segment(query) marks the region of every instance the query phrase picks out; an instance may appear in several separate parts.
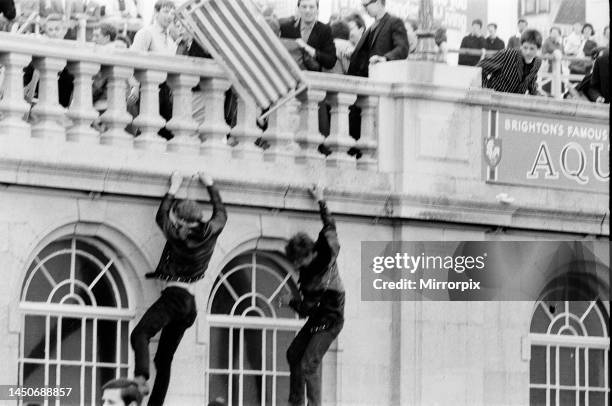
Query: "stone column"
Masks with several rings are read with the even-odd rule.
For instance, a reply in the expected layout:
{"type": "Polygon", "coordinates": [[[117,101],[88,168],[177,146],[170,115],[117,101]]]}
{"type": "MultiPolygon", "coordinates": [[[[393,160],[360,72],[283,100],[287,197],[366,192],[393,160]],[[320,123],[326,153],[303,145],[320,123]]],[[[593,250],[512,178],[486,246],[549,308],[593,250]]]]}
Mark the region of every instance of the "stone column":
{"type": "Polygon", "coordinates": [[[318,146],[323,143],[325,139],[319,131],[319,108],[320,102],[326,97],[326,91],[322,90],[317,90],[309,89],[299,94],[297,98],[301,103],[299,111],[299,124],[295,139],[300,148],[296,157],[296,163],[308,163],[323,164],[325,160],[325,156],[318,151],[318,146]]]}
{"type": "Polygon", "coordinates": [[[295,157],[298,147],[294,140],[294,133],[290,127],[291,118],[290,115],[292,110],[290,105],[285,104],[272,113],[268,117],[268,128],[264,133],[262,139],[268,146],[264,151],[264,161],[290,164],[295,161],[295,157]]]}
{"type": "Polygon", "coordinates": [[[230,134],[238,143],[232,150],[232,156],[240,159],[263,160],[263,150],[255,145],[255,141],[262,136],[263,132],[256,124],[258,108],[254,100],[250,98],[246,99],[238,97],[237,121],[235,127],[231,130],[230,134]]]}
{"type": "Polygon", "coordinates": [[[357,149],[359,149],[362,155],[357,161],[357,165],[358,169],[374,171],[378,170],[378,127],[377,123],[379,100],[379,96],[359,96],[357,104],[361,109],[361,131],[360,138],[357,142],[357,149]]]}
{"type": "Polygon", "coordinates": [[[162,151],[166,150],[166,140],[157,134],[160,129],[166,124],[165,120],[159,115],[159,85],[166,79],[167,73],[165,72],[150,70],[138,70],[136,73],[136,78],[140,83],[140,114],[133,120],[133,124],[141,130],[141,134],[137,136],[134,142],[135,148],[142,149],[162,151]]]}
{"type": "Polygon", "coordinates": [[[31,137],[31,131],[30,124],[23,120],[24,116],[30,109],[30,105],[24,100],[23,77],[23,69],[31,60],[30,56],[16,53],[0,54],[0,64],[4,66],[5,70],[4,72],[3,95],[0,99],[0,135],[4,136],[31,137]]]}
{"type": "Polygon", "coordinates": [[[173,132],[174,136],[168,143],[168,151],[192,154],[199,154],[200,141],[197,135],[198,123],[193,119],[192,100],[192,93],[191,89],[198,83],[200,77],[182,74],[170,74],[168,80],[168,84],[172,90],[173,98],[173,105],[172,118],[166,124],[167,129],[173,132]]]}
{"type": "Polygon", "coordinates": [[[32,126],[32,137],[41,138],[63,141],[66,139],[65,127],[66,121],[66,109],[59,104],[58,87],[58,74],[63,69],[66,64],[66,60],[56,58],[34,57],[34,66],[39,72],[38,102],[32,109],[31,113],[35,122],[32,126]]]}
{"type": "Polygon", "coordinates": [[[99,64],[84,62],[72,62],[68,64],[68,68],[74,76],[74,82],[73,99],[67,114],[74,124],[67,130],[67,140],[80,142],[95,143],[99,143],[99,133],[91,127],[91,123],[98,117],[98,112],[93,108],[92,95],[92,77],[101,69],[99,64]]]}
{"type": "Polygon", "coordinates": [[[201,145],[200,153],[204,155],[211,155],[217,158],[229,158],[231,154],[230,148],[227,143],[227,135],[230,131],[230,127],[226,124],[224,112],[225,91],[229,89],[230,85],[229,81],[225,79],[213,78],[202,78],[200,85],[201,90],[204,94],[205,99],[204,104],[204,120],[199,126],[198,131],[203,143],[201,145]]]}
{"type": "Polygon", "coordinates": [[[355,101],[357,97],[355,94],[343,93],[332,93],[327,99],[331,107],[331,113],[330,134],[325,143],[325,144],[333,153],[327,157],[327,166],[353,168],[355,167],[355,159],[347,154],[349,149],[355,145],[355,140],[349,135],[349,108],[355,101]]]}
{"type": "Polygon", "coordinates": [[[127,80],[133,76],[133,68],[117,66],[106,66],[102,68],[102,74],[108,76],[107,89],[107,100],[108,108],[100,117],[100,122],[104,124],[107,129],[101,135],[101,143],[107,145],[121,146],[132,148],[134,140],[132,135],[125,131],[125,127],[132,122],[132,117],[127,111],[126,94],[127,96],[127,80]]]}

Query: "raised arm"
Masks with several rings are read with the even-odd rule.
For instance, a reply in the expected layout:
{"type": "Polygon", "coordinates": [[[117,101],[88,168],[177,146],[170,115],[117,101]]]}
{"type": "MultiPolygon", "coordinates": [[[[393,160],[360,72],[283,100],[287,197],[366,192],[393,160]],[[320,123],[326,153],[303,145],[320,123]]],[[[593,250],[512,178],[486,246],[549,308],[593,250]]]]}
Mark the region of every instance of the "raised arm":
{"type": "Polygon", "coordinates": [[[221,231],[224,227],[227,221],[227,213],[219,192],[214,183],[212,177],[202,172],[199,175],[200,180],[207,188],[210,197],[213,210],[211,217],[209,220],[202,219],[203,222],[208,221],[212,233],[215,234],[221,231]]]}
{"type": "Polygon", "coordinates": [[[171,227],[171,223],[169,217],[169,212],[175,200],[175,196],[181,185],[183,178],[179,172],[174,172],[171,176],[169,189],[162,200],[156,215],[156,222],[167,237],[169,233],[172,233],[173,227],[171,227]]]}
{"type": "Polygon", "coordinates": [[[319,205],[320,214],[323,225],[316,243],[316,248],[318,251],[318,255],[316,260],[321,262],[319,267],[323,272],[326,268],[326,265],[329,265],[337,257],[340,247],[336,230],[336,225],[324,199],[322,188],[315,186],[308,190],[312,197],[319,205]]]}

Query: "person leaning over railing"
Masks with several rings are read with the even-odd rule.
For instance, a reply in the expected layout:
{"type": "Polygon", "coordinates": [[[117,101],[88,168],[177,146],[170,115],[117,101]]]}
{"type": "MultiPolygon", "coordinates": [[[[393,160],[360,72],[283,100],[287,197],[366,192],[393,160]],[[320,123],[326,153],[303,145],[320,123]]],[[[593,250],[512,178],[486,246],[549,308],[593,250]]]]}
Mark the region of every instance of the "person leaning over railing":
{"type": "Polygon", "coordinates": [[[609,49],[606,49],[596,60],[594,64],[589,87],[587,91],[590,99],[598,103],[610,103],[610,87],[609,64],[609,49]]]}
{"type": "Polygon", "coordinates": [[[524,94],[528,92],[533,95],[542,94],[537,85],[537,75],[542,63],[542,59],[536,56],[542,45],[542,35],[536,30],[525,30],[521,36],[521,45],[520,49],[507,49],[500,51],[494,55],[479,62],[477,66],[482,67],[482,75],[483,87],[492,89],[501,92],[524,94]]]}

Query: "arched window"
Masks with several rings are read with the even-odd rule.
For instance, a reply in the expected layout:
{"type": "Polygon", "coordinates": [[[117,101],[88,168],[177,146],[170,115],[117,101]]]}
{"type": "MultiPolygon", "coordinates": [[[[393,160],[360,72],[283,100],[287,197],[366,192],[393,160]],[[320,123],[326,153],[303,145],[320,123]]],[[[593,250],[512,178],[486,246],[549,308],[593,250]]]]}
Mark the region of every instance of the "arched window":
{"type": "Polygon", "coordinates": [[[99,404],[101,385],[110,379],[127,376],[130,365],[129,336],[129,322],[134,316],[129,309],[128,296],[121,277],[121,263],[113,251],[100,241],[90,238],[73,236],[50,243],[37,254],[28,269],[21,293],[20,309],[23,314],[20,345],[19,370],[19,384],[29,387],[72,387],[70,396],[61,398],[58,404],[99,404]]]}
{"type": "Polygon", "coordinates": [[[531,352],[530,369],[530,406],[608,406],[609,379],[608,372],[609,331],[608,313],[601,301],[554,301],[544,300],[537,303],[532,317],[530,329],[531,352]]]}
{"type": "Polygon", "coordinates": [[[285,356],[286,350],[303,323],[290,308],[277,308],[278,298],[289,293],[297,295],[297,286],[290,270],[290,264],[279,254],[263,251],[251,251],[235,258],[223,268],[212,289],[208,309],[208,321],[210,325],[209,367],[207,375],[209,399],[223,398],[231,405],[282,405],[288,403],[289,369],[285,356]]]}

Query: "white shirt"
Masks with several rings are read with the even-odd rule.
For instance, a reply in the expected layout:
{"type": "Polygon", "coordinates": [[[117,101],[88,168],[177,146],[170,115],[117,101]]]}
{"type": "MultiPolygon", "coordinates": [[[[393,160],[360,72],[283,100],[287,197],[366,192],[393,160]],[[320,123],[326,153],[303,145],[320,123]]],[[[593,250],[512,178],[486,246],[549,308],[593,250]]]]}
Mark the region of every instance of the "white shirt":
{"type": "Polygon", "coordinates": [[[167,30],[163,30],[161,26],[155,21],[151,25],[141,28],[136,34],[132,45],[130,49],[142,52],[147,52],[158,53],[168,55],[176,55],[177,45],[172,39],[167,30]]]}

